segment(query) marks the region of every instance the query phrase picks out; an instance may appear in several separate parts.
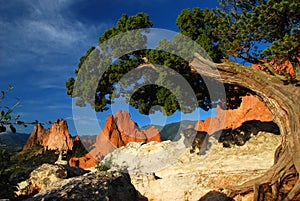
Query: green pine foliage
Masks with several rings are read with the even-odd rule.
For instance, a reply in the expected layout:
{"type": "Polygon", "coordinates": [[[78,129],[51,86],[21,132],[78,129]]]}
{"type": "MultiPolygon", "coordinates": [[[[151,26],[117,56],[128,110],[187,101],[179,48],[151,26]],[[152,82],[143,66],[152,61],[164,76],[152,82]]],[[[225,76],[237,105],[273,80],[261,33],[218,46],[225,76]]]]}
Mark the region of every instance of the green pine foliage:
{"type": "Polygon", "coordinates": [[[6,132],[8,126],[13,133],[16,133],[16,130],[15,125],[18,124],[24,124],[24,122],[20,121],[19,120],[20,116],[13,117],[12,112],[13,114],[14,109],[18,107],[20,105],[20,101],[18,101],[12,106],[4,106],[2,105],[3,101],[6,97],[9,92],[15,87],[9,85],[8,90],[4,91],[1,91],[0,100],[0,133],[5,132],[6,132]]]}
{"type": "Polygon", "coordinates": [[[219,29],[221,31],[219,35],[224,36],[222,44],[223,50],[228,50],[227,54],[237,56],[253,63],[258,61],[256,60],[260,58],[265,58],[275,60],[285,57],[284,60],[288,60],[292,57],[299,55],[299,44],[300,40],[299,36],[300,14],[300,3],[296,0],[257,0],[253,1],[241,0],[236,1],[232,0],[223,0],[221,5],[223,6],[222,9],[218,9],[218,12],[223,20],[218,23],[219,29]],[[266,48],[261,50],[256,44],[265,44],[266,48]],[[288,52],[289,55],[285,54],[288,52]]]}
{"type": "MultiPolygon", "coordinates": [[[[147,28],[151,28],[153,24],[146,13],[139,13],[133,16],[122,15],[114,27],[107,30],[99,37],[98,41],[101,51],[95,47],[91,47],[81,59],[75,72],[76,78],[71,78],[66,82],[67,94],[76,99],[77,105],[84,106],[89,103],[97,112],[107,111],[116,98],[123,97],[132,106],[138,109],[140,113],[145,114],[152,112],[153,106],[158,105],[162,107],[165,114],[170,115],[177,111],[190,112],[199,107],[205,110],[215,107],[218,100],[222,99],[221,94],[209,94],[206,86],[201,76],[192,72],[187,60],[181,57],[190,58],[194,55],[190,54],[193,44],[186,44],[183,38],[178,35],[174,37],[173,41],[163,40],[158,43],[158,49],[139,50],[146,48],[147,40],[147,28]],[[139,65],[148,63],[158,64],[169,67],[177,73],[184,77],[195,93],[197,100],[186,100],[187,94],[184,88],[173,84],[177,77],[164,72],[160,69],[136,70],[139,65]],[[121,33],[145,27],[145,32],[138,31],[131,36],[122,36],[121,40],[125,45],[120,46],[120,41],[113,38],[121,33]],[[119,83],[126,74],[134,69],[135,75],[126,77],[120,88],[119,83]],[[185,100],[188,106],[181,108],[179,100],[185,100]],[[148,74],[156,75],[159,71],[158,77],[148,76],[148,74]],[[110,40],[109,46],[105,41],[110,40]],[[121,56],[122,52],[128,52],[121,56]],[[78,73],[80,71],[85,73],[78,73]]],[[[185,9],[179,14],[176,22],[181,34],[185,35],[200,44],[207,54],[206,56],[203,50],[195,50],[205,57],[210,57],[214,62],[220,62],[230,59],[240,59],[246,62],[263,64],[263,62],[275,61],[279,63],[290,61],[295,69],[299,66],[300,38],[299,22],[300,14],[300,4],[295,0],[220,0],[220,6],[214,9],[203,9],[199,8],[185,9]]],[[[239,104],[239,97],[249,91],[231,86],[225,86],[227,95],[226,108],[236,108],[239,104]]],[[[207,79],[205,83],[214,81],[207,79]]]]}
{"type": "Polygon", "coordinates": [[[107,171],[111,168],[109,167],[102,162],[98,162],[96,166],[95,167],[97,171],[107,171]]]}
{"type": "Polygon", "coordinates": [[[200,8],[195,8],[191,9],[186,9],[181,12],[176,21],[176,23],[181,33],[189,37],[193,40],[200,44],[203,49],[207,52],[214,62],[219,62],[226,56],[220,49],[218,41],[218,37],[216,36],[215,31],[217,27],[216,21],[220,18],[214,10],[205,9],[203,10],[200,8]]]}

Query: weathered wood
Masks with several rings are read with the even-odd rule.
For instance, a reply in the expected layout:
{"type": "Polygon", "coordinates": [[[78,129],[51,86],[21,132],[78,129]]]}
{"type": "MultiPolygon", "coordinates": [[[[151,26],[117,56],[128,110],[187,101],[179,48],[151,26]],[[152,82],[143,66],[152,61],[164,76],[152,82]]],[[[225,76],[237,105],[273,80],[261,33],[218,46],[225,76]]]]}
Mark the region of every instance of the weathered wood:
{"type": "MultiPolygon", "coordinates": [[[[250,67],[246,67],[235,63],[229,63],[215,64],[202,58],[196,54],[190,63],[192,69],[203,76],[213,78],[222,83],[226,84],[230,84],[246,88],[252,91],[266,104],[273,116],[273,119],[280,129],[280,132],[282,136],[282,141],[275,154],[274,165],[261,177],[246,183],[240,186],[232,188],[229,193],[231,197],[253,190],[255,185],[258,190],[260,185],[266,183],[275,184],[278,180],[282,180],[284,176],[293,167],[298,174],[300,171],[300,109],[299,105],[300,95],[300,87],[293,85],[285,85],[277,78],[259,70],[250,67]]],[[[296,195],[300,193],[300,181],[299,180],[284,200],[292,200],[296,195]]],[[[258,195],[255,197],[258,199],[258,195]]]]}

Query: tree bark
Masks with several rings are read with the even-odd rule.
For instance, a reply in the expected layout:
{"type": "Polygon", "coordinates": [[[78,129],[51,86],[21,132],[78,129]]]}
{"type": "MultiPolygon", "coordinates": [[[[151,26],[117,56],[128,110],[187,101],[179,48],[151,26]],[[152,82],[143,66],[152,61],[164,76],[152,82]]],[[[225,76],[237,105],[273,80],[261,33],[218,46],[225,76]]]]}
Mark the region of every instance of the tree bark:
{"type": "MultiPolygon", "coordinates": [[[[300,95],[300,87],[295,85],[284,85],[282,81],[277,78],[257,69],[247,67],[234,63],[229,63],[215,64],[202,58],[202,57],[196,54],[190,63],[192,70],[204,76],[216,79],[218,81],[225,84],[230,84],[246,88],[252,91],[264,102],[271,112],[273,116],[273,121],[279,126],[282,137],[281,144],[274,155],[274,164],[263,176],[245,183],[239,186],[224,188],[227,189],[229,197],[233,197],[239,194],[243,194],[254,190],[254,201],[262,200],[261,195],[263,188],[259,188],[263,185],[269,185],[275,201],[277,200],[278,192],[280,187],[280,183],[286,178],[291,175],[299,176],[300,170],[300,109],[299,105],[300,95]]],[[[293,200],[296,196],[300,194],[300,180],[298,179],[296,183],[288,194],[282,199],[285,201],[293,200]]]]}

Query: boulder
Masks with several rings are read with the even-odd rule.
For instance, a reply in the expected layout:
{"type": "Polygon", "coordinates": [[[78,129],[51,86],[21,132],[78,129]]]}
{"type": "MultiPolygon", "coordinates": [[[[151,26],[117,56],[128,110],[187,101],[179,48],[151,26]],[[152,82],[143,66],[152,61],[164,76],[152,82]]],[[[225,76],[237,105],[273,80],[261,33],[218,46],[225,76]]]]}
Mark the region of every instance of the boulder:
{"type": "Polygon", "coordinates": [[[42,145],[45,149],[50,150],[56,150],[63,151],[72,150],[73,146],[73,140],[70,134],[69,134],[67,122],[65,120],[61,120],[57,119],[51,126],[50,128],[46,130],[41,124],[36,125],[34,128],[33,132],[32,132],[22,150],[26,150],[31,147],[35,145],[42,145]]]}
{"type": "Polygon", "coordinates": [[[77,167],[72,167],[63,165],[53,164],[44,164],[42,165],[31,172],[28,179],[19,183],[18,182],[17,190],[15,194],[19,199],[24,198],[22,199],[27,198],[33,196],[41,191],[43,191],[49,189],[53,185],[56,183],[65,179],[76,177],[80,176],[86,173],[88,173],[88,171],[81,169],[77,167]]]}
{"type": "Polygon", "coordinates": [[[55,183],[63,179],[67,178],[67,172],[63,166],[57,165],[47,164],[43,164],[43,165],[36,169],[31,172],[28,180],[19,183],[18,186],[18,190],[15,194],[19,197],[24,197],[31,196],[38,193],[40,190],[45,189],[55,183]]]}
{"type": "Polygon", "coordinates": [[[174,142],[173,141],[153,142],[148,143],[138,142],[131,142],[127,144],[127,145],[115,150],[111,153],[105,156],[102,162],[105,166],[119,169],[120,170],[125,170],[131,172],[145,172],[147,173],[156,171],[178,162],[178,159],[187,153],[187,158],[192,154],[198,155],[206,152],[210,144],[209,140],[208,142],[209,137],[207,133],[195,131],[194,129],[186,129],[180,133],[181,136],[179,140],[174,142]]]}
{"type": "Polygon", "coordinates": [[[144,143],[131,142],[107,155],[101,162],[113,170],[128,172],[131,178],[131,182],[139,192],[150,200],[159,200],[163,201],[172,200],[197,200],[206,195],[202,200],[225,199],[224,195],[218,194],[214,196],[206,193],[214,190],[218,191],[221,187],[225,187],[229,185],[238,185],[255,178],[264,174],[267,169],[273,165],[273,159],[274,153],[281,141],[280,135],[275,135],[271,133],[260,131],[254,136],[243,146],[234,146],[226,150],[214,137],[202,132],[197,132],[189,129],[181,132],[181,138],[177,141],[169,141],[144,143]],[[203,155],[202,148],[206,142],[208,135],[208,148],[203,155]],[[188,146],[193,140],[192,146],[188,146]]]}
{"type": "Polygon", "coordinates": [[[84,174],[85,175],[70,178],[66,178],[67,174],[65,168],[58,166],[44,165],[33,171],[28,181],[25,181],[27,188],[23,188],[23,194],[23,198],[27,195],[31,196],[34,194],[25,194],[29,192],[24,189],[32,189],[35,195],[27,200],[30,201],[38,201],[42,200],[47,201],[71,200],[92,201],[104,200],[117,201],[129,201],[127,200],[138,201],[147,200],[139,194],[131,183],[129,174],[110,171],[111,172],[92,172],[84,174]]]}
{"type": "Polygon", "coordinates": [[[95,159],[92,155],[88,153],[88,154],[84,155],[86,156],[80,157],[76,157],[70,158],[68,162],[69,166],[75,166],[83,169],[87,169],[93,167],[97,164],[98,160],[95,159]]]}

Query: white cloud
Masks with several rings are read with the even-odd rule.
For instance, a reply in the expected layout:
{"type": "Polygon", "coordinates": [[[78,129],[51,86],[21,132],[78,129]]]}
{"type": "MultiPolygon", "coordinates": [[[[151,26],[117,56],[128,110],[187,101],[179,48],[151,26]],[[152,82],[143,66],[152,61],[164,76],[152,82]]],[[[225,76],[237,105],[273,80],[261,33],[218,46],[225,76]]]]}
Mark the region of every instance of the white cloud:
{"type": "Polygon", "coordinates": [[[63,46],[67,46],[75,42],[76,42],[77,38],[75,37],[79,37],[83,34],[79,32],[81,31],[76,30],[72,30],[72,28],[67,27],[62,24],[63,25],[55,25],[50,23],[39,21],[28,21],[27,26],[27,28],[26,32],[31,36],[41,37],[42,35],[46,40],[47,38],[47,43],[54,42],[61,44],[63,46]]]}
{"type": "MultiPolygon", "coordinates": [[[[57,54],[72,54],[81,52],[78,47],[83,47],[87,48],[97,43],[97,34],[106,27],[105,23],[97,25],[85,24],[81,22],[69,12],[69,7],[75,1],[67,0],[40,0],[36,1],[20,1],[24,4],[21,4],[27,12],[22,13],[22,17],[10,16],[10,20],[4,20],[4,17],[0,19],[0,41],[1,49],[6,51],[0,51],[0,58],[3,64],[12,64],[35,60],[46,55],[57,54]]],[[[17,9],[18,4],[10,4],[5,8],[9,10],[17,9]]]]}
{"type": "Polygon", "coordinates": [[[36,0],[32,1],[22,0],[11,0],[9,4],[0,5],[0,70],[5,73],[0,74],[0,77],[4,84],[5,80],[11,84],[9,78],[22,77],[27,84],[42,89],[65,89],[65,83],[69,77],[74,75],[74,70],[81,55],[91,46],[97,44],[97,37],[106,27],[105,21],[97,25],[84,23],[70,12],[72,4],[81,0],[36,0]],[[29,76],[31,79],[35,76],[36,78],[34,82],[30,81],[29,76]]]}
{"type": "MultiPolygon", "coordinates": [[[[63,68],[57,67],[52,67],[54,68],[49,67],[43,68],[37,67],[36,70],[37,74],[41,75],[41,79],[36,79],[34,83],[31,84],[35,86],[34,87],[41,89],[50,89],[54,90],[61,89],[64,91],[66,90],[65,85],[65,83],[70,75],[68,75],[68,70],[63,68]]],[[[70,67],[69,65],[69,69],[72,69],[71,65],[70,67]]]]}
{"type": "Polygon", "coordinates": [[[64,89],[66,88],[62,85],[47,83],[40,84],[40,83],[36,85],[38,88],[43,89],[64,89]]]}
{"type": "Polygon", "coordinates": [[[49,105],[45,108],[52,110],[60,110],[64,109],[69,110],[71,109],[71,105],[69,104],[63,104],[65,105],[60,104],[58,105],[49,105]]]}

